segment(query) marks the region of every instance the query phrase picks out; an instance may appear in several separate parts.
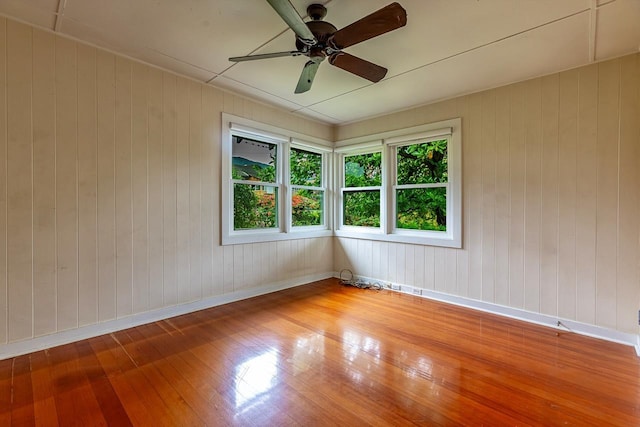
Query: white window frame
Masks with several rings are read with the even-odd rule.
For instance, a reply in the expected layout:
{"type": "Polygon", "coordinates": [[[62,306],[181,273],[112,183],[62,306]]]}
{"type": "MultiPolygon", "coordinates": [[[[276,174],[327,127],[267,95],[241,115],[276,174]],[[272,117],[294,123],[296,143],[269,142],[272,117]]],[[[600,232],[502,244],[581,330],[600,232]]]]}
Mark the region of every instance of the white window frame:
{"type": "Polygon", "coordinates": [[[330,197],[331,168],[330,167],[332,160],[332,149],[327,147],[319,147],[315,144],[293,138],[287,148],[287,158],[288,166],[286,169],[287,174],[286,181],[289,184],[291,197],[295,189],[303,189],[323,192],[323,217],[321,225],[303,226],[293,226],[292,204],[288,203],[287,219],[289,223],[287,228],[295,232],[311,232],[321,230],[331,229],[332,225],[331,216],[332,197],[330,197]],[[321,184],[319,187],[315,186],[295,185],[290,182],[290,150],[294,148],[322,155],[321,184]]]}
{"type": "Polygon", "coordinates": [[[331,191],[331,174],[332,153],[331,142],[229,114],[222,113],[222,137],[221,141],[222,165],[221,185],[222,189],[221,212],[221,244],[226,245],[332,236],[333,195],[331,191]],[[276,187],[278,192],[278,227],[266,229],[234,230],[233,201],[233,185],[236,180],[232,180],[232,137],[243,136],[277,145],[276,184],[267,183],[276,187]],[[289,161],[291,146],[322,155],[323,165],[322,175],[323,179],[322,187],[317,188],[324,190],[324,218],[323,225],[313,226],[292,226],[291,203],[292,187],[290,183],[290,166],[289,161]]]}
{"type": "Polygon", "coordinates": [[[364,144],[359,144],[358,146],[336,149],[335,152],[339,154],[337,164],[339,165],[338,178],[335,182],[340,186],[337,190],[338,201],[336,205],[340,208],[334,213],[341,230],[359,233],[365,231],[372,234],[382,234],[386,220],[385,215],[386,211],[382,208],[385,198],[385,177],[383,172],[380,186],[360,187],[346,187],[345,182],[346,178],[344,174],[345,166],[345,161],[349,156],[365,154],[381,153],[381,168],[384,172],[385,154],[383,149],[382,140],[364,144]],[[347,225],[344,224],[344,192],[368,191],[369,190],[379,190],[381,204],[380,213],[380,227],[357,226],[347,225]]]}
{"type": "Polygon", "coordinates": [[[374,147],[382,145],[383,172],[381,202],[381,226],[380,230],[369,227],[344,226],[342,216],[342,191],[337,191],[334,216],[335,222],[335,236],[457,248],[462,248],[462,130],[460,117],[435,123],[336,142],[334,163],[341,166],[336,169],[335,183],[344,183],[344,157],[350,154],[372,152],[374,147]],[[402,229],[395,228],[395,217],[396,147],[439,139],[443,139],[448,138],[447,153],[448,163],[447,200],[447,229],[445,232],[402,229]]]}

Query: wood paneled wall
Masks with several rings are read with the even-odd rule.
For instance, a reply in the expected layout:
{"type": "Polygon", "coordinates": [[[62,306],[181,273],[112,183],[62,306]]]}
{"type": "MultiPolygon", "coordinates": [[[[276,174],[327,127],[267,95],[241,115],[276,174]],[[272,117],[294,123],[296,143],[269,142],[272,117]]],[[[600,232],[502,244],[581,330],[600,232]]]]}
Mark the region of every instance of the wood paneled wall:
{"type": "Polygon", "coordinates": [[[10,20],[0,19],[0,344],[40,336],[230,292],[332,271],[332,238],[220,247],[220,124],[223,111],[328,140],[333,139],[333,128],[168,73],[10,20]]]}
{"type": "Polygon", "coordinates": [[[640,57],[635,55],[349,125],[334,127],[302,118],[10,20],[0,19],[0,344],[27,339],[248,288],[346,268],[363,275],[573,320],[635,334],[640,304],[640,57]],[[220,129],[222,111],[329,140],[339,140],[456,117],[463,118],[463,250],[424,246],[329,238],[220,247],[219,243],[220,129]]]}
{"type": "Polygon", "coordinates": [[[637,334],[640,303],[640,56],[635,54],[622,58],[340,127],[336,130],[336,139],[340,140],[457,117],[463,119],[463,246],[462,250],[348,239],[335,239],[335,269],[352,268],[355,273],[387,281],[405,284],[637,334]]]}

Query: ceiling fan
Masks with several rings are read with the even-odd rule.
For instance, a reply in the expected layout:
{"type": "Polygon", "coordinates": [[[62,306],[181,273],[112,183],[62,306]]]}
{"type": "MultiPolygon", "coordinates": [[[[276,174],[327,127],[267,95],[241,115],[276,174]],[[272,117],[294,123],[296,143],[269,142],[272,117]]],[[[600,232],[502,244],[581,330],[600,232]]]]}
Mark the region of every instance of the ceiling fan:
{"type": "Polygon", "coordinates": [[[319,66],[324,59],[328,58],[330,64],[364,78],[374,83],[380,81],[386,74],[388,69],[342,51],[348,47],[396,29],[405,26],[407,21],[406,12],[399,4],[395,2],[339,30],[334,25],[322,20],[326,15],[327,11],[323,4],[311,4],[306,10],[312,20],[305,23],[289,0],[266,0],[296,34],[296,50],[282,52],[233,57],[228,60],[236,62],[291,56],[305,56],[309,58],[304,67],[294,93],[303,93],[310,89],[319,66]]]}

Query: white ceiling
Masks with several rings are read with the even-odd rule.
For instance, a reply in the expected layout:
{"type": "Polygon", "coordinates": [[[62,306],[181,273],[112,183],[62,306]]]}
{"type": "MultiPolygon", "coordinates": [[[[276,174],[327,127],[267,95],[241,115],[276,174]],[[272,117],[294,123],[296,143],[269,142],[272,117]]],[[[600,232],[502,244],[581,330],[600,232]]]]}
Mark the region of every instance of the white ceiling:
{"type": "MultiPolygon", "coordinates": [[[[551,73],[638,51],[640,46],[640,0],[397,0],[407,11],[408,21],[405,27],[344,50],[387,68],[389,72],[383,81],[374,84],[323,62],[310,92],[293,94],[306,57],[289,57],[239,63],[228,62],[230,56],[295,50],[294,34],[265,0],[0,0],[0,14],[94,44],[222,88],[226,88],[328,123],[341,124],[551,73]]],[[[393,0],[323,0],[329,11],[325,20],[341,28],[389,4],[393,0]]],[[[303,18],[307,6],[317,0],[291,0],[303,18]]]]}

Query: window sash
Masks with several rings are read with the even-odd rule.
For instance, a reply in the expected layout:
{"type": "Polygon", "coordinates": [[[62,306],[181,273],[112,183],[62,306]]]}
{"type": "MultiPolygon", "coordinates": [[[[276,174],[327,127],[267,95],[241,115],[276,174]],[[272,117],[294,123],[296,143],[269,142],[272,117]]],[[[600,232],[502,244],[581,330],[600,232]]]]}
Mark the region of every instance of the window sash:
{"type": "MultiPolygon", "coordinates": [[[[398,242],[457,248],[461,248],[461,227],[462,223],[461,200],[461,142],[462,122],[459,117],[434,123],[369,135],[336,142],[336,164],[341,166],[335,173],[336,180],[341,184],[335,197],[336,236],[367,239],[379,241],[398,242]],[[344,156],[362,154],[378,151],[381,144],[382,160],[381,211],[381,230],[362,227],[345,225],[342,216],[345,194],[350,191],[359,191],[364,187],[344,187],[344,156]],[[421,230],[397,227],[397,195],[399,191],[414,189],[436,189],[445,188],[439,193],[446,192],[446,232],[435,230],[421,230]],[[438,140],[446,140],[447,148],[447,168],[446,182],[434,182],[398,184],[397,171],[397,163],[398,147],[427,143],[438,140]]],[[[403,206],[410,211],[412,206],[403,206]]],[[[440,180],[445,181],[441,175],[440,180]]]]}
{"type": "MultiPolygon", "coordinates": [[[[329,188],[332,156],[330,142],[239,117],[222,113],[222,185],[221,221],[222,225],[221,240],[223,245],[320,237],[332,235],[332,223],[330,213],[334,203],[329,188]],[[235,229],[234,208],[234,187],[239,184],[266,189],[273,188],[277,195],[277,214],[278,228],[235,229]],[[276,145],[276,181],[272,182],[233,178],[233,145],[234,135],[276,145]],[[290,181],[290,153],[293,148],[322,155],[321,185],[316,186],[317,181],[310,186],[295,186],[290,181]],[[293,226],[291,196],[302,189],[316,192],[310,197],[317,201],[322,193],[321,214],[321,225],[293,226]]],[[[318,203],[312,203],[311,208],[316,207],[318,203]]],[[[242,225],[249,224],[245,221],[242,225]]]]}

